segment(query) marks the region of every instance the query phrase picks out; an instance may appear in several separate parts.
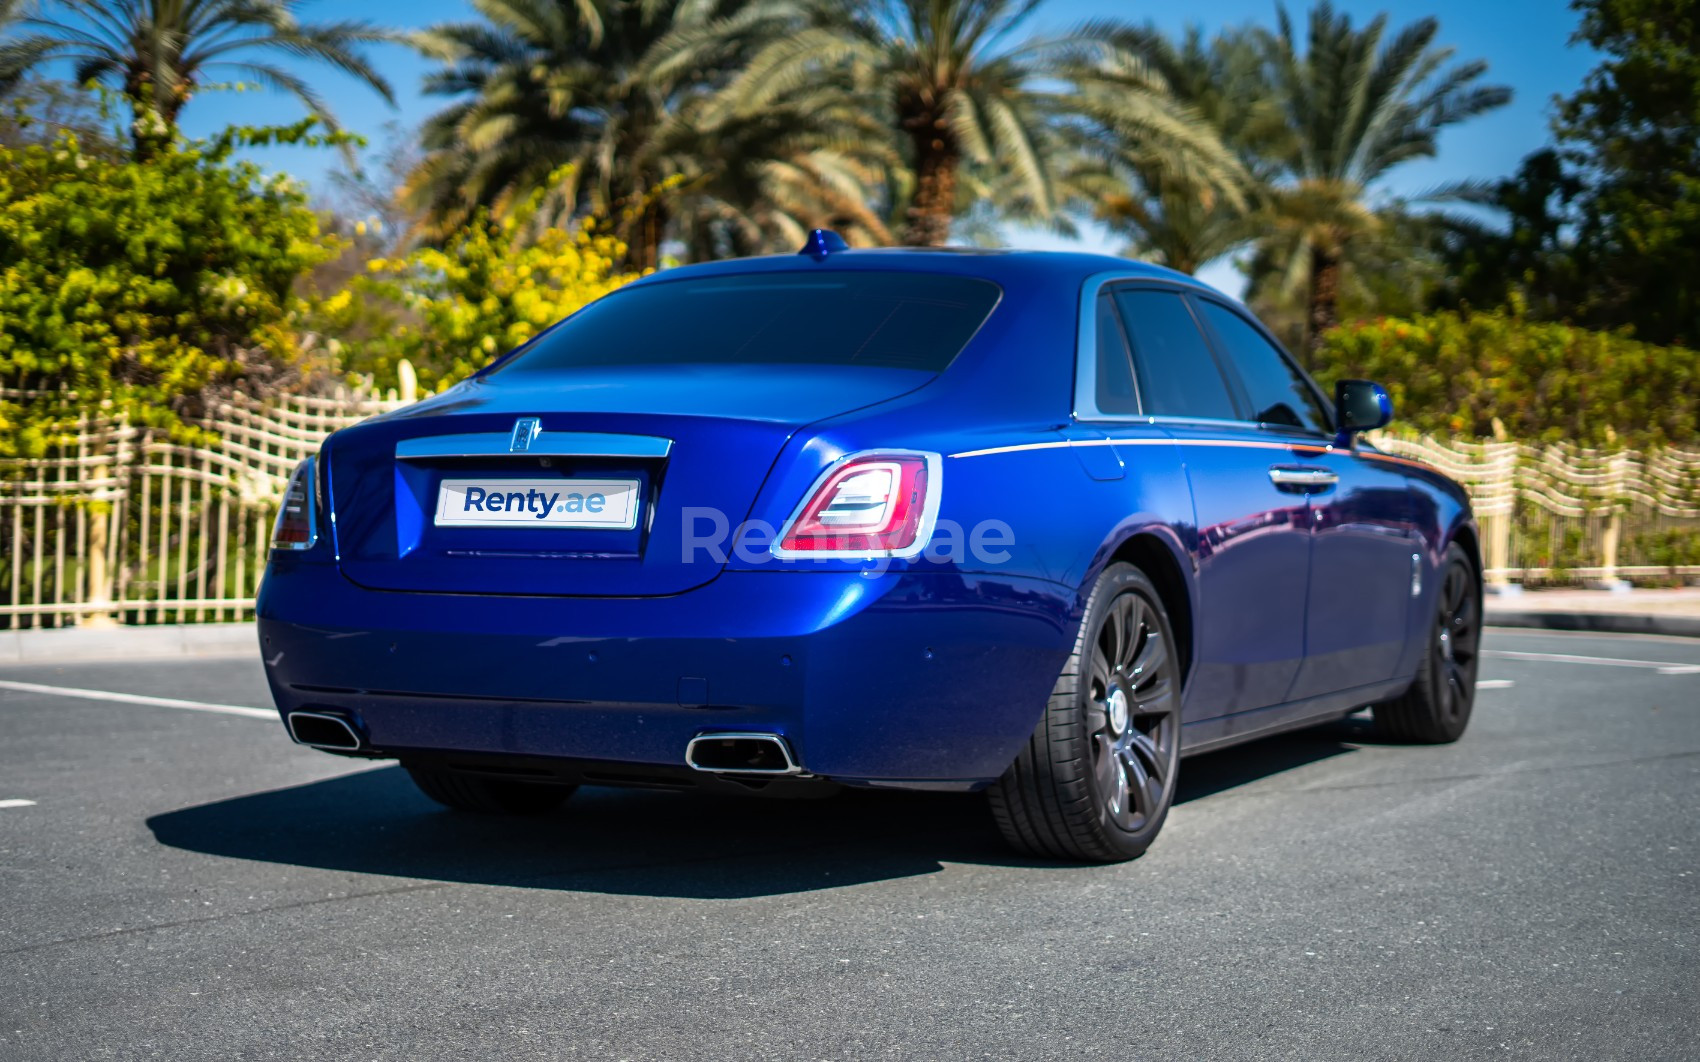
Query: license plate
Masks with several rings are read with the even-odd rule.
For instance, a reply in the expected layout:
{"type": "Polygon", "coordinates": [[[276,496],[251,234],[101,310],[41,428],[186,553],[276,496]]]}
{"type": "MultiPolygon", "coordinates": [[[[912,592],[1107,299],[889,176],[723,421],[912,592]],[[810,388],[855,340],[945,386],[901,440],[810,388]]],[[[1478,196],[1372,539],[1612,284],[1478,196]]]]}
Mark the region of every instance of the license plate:
{"type": "Polygon", "coordinates": [[[474,526],[631,529],[636,526],[640,482],[635,480],[556,479],[444,479],[440,485],[434,523],[439,526],[474,526]]]}

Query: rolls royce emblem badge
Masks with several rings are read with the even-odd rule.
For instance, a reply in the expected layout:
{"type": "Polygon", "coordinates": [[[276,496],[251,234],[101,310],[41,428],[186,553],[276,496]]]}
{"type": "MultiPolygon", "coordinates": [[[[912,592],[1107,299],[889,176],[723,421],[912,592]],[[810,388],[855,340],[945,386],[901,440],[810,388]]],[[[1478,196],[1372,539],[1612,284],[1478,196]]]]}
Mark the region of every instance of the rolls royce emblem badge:
{"type": "Polygon", "coordinates": [[[538,418],[520,418],[515,422],[510,441],[510,452],[524,452],[529,450],[532,443],[540,432],[540,422],[538,418]]]}

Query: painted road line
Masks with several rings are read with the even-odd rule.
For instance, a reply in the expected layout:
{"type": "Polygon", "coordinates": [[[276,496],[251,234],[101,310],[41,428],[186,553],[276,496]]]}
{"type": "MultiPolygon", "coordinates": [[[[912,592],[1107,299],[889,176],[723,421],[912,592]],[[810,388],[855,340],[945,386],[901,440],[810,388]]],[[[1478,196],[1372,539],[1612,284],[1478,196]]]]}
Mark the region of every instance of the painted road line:
{"type": "Polygon", "coordinates": [[[1656,670],[1659,674],[1700,674],[1700,664],[1694,664],[1560,654],[1499,650],[1482,650],[1481,656],[1515,660],[1582,664],[1656,670]]]}
{"type": "Polygon", "coordinates": [[[1482,680],[1477,682],[1477,690],[1487,690],[1511,688],[1515,686],[1514,680],[1497,679],[1492,680],[1482,680]]]}
{"type": "Polygon", "coordinates": [[[0,809],[28,807],[37,805],[35,801],[24,799],[12,798],[14,799],[0,799],[0,809]]]}
{"type": "Polygon", "coordinates": [[[275,710],[241,706],[218,704],[159,697],[4,680],[0,680],[0,690],[131,704],[224,714],[276,721],[279,717],[275,710]]]}

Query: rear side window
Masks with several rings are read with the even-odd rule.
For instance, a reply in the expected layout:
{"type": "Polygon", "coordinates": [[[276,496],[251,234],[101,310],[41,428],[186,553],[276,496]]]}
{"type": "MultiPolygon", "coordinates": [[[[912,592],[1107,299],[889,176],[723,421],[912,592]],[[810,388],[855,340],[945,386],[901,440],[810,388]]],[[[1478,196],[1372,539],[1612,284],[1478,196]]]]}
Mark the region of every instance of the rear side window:
{"type": "Polygon", "coordinates": [[[978,278],[920,273],[832,273],[815,275],[759,274],[691,279],[634,286],[613,293],[587,307],[493,372],[504,373],[556,370],[586,366],[681,364],[837,364],[942,371],[960,352],[997,304],[1002,292],[995,284],[978,278]]]}
{"type": "Polygon", "coordinates": [[[1200,300],[1199,305],[1239,374],[1254,409],[1253,419],[1263,424],[1298,429],[1321,434],[1329,431],[1329,418],[1306,378],[1275,346],[1237,312],[1211,300],[1200,300]]]}
{"type": "Polygon", "coordinates": [[[1140,408],[1134,381],[1127,341],[1111,297],[1106,293],[1098,296],[1095,328],[1097,351],[1096,380],[1096,405],[1099,412],[1106,414],[1139,414],[1140,408]]]}
{"type": "Polygon", "coordinates": [[[1239,417],[1222,374],[1188,306],[1179,293],[1149,289],[1125,289],[1115,294],[1131,342],[1135,367],[1145,414],[1235,420],[1239,417]]]}

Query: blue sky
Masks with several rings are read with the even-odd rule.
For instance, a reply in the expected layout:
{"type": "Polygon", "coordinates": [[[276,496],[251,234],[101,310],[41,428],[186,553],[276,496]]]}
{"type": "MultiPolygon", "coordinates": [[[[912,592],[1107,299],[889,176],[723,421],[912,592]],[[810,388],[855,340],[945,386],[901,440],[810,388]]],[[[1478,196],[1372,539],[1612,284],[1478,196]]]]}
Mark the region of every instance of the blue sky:
{"type": "MultiPolygon", "coordinates": [[[[1336,0],[1336,6],[1362,21],[1388,10],[1396,26],[1432,14],[1441,21],[1440,40],[1464,59],[1485,58],[1490,64],[1489,80],[1513,87],[1515,102],[1501,110],[1445,132],[1438,159],[1412,162],[1388,179],[1385,194],[1416,195],[1427,189],[1465,178],[1489,178],[1509,173],[1523,156],[1547,142],[1552,96],[1573,92],[1597,57],[1567,43],[1577,19],[1564,0],[1336,0]]],[[[345,126],[379,141],[389,120],[411,127],[442,104],[420,94],[417,86],[430,65],[400,46],[373,49],[375,64],[397,89],[398,107],[391,109],[373,93],[345,76],[313,67],[310,74],[345,126]]],[[[1086,18],[1112,17],[1138,22],[1150,21],[1173,33],[1194,22],[1209,30],[1246,21],[1274,25],[1275,0],[1200,0],[1190,4],[1121,0],[1051,0],[1038,14],[1040,27],[1060,29],[1086,18]]],[[[317,0],[302,12],[307,19],[360,18],[389,27],[413,28],[471,17],[471,6],[463,0],[317,0]]],[[[289,122],[301,116],[294,100],[269,94],[208,92],[193,100],[183,115],[187,133],[204,134],[231,123],[260,124],[289,122]]],[[[286,169],[318,185],[336,160],[330,152],[274,148],[255,155],[264,165],[286,169]]],[[[1012,242],[1053,247],[1058,242],[1045,234],[1011,233],[1012,242]]],[[[1309,0],[1288,4],[1301,23],[1309,0]]],[[[1100,238],[1087,243],[1107,250],[1100,238]]]]}

